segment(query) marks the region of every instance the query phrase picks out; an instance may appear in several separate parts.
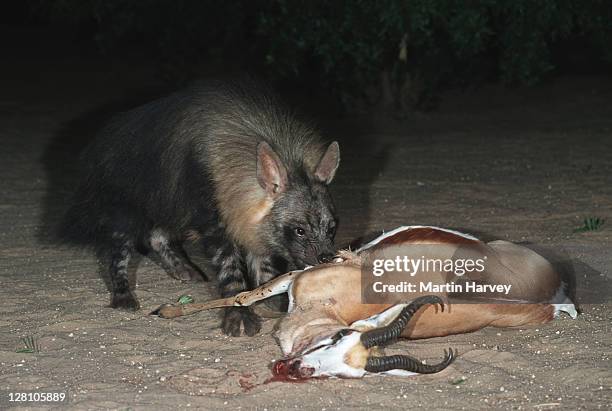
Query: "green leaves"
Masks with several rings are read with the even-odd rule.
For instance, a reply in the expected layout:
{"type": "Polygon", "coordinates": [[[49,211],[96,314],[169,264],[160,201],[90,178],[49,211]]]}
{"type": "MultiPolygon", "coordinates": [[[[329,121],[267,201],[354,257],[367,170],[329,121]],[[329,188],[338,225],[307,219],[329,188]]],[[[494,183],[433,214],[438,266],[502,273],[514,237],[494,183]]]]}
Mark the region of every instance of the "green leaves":
{"type": "Polygon", "coordinates": [[[468,380],[464,377],[462,376],[456,379],[451,381],[451,384],[454,385],[460,385],[466,382],[468,380]]]}
{"type": "Polygon", "coordinates": [[[180,304],[189,304],[194,302],[194,298],[190,295],[183,295],[179,297],[178,302],[180,304]]]}
{"type": "Polygon", "coordinates": [[[16,350],[15,352],[18,353],[38,353],[40,352],[40,348],[36,339],[32,336],[27,336],[22,338],[21,337],[21,341],[24,346],[24,347],[16,350]]]}
{"type": "Polygon", "coordinates": [[[605,220],[598,217],[586,217],[583,222],[583,226],[574,230],[574,232],[581,232],[594,231],[600,229],[603,225],[605,221],[605,220]]]}

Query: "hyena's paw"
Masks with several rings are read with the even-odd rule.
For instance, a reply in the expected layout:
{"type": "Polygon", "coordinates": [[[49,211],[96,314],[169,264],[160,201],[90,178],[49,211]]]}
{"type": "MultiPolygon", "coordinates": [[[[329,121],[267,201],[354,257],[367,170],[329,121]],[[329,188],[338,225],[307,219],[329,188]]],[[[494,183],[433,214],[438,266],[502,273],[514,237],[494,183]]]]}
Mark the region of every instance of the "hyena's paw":
{"type": "Polygon", "coordinates": [[[224,316],[222,324],[222,329],[225,334],[233,336],[240,336],[241,332],[241,325],[243,325],[245,334],[249,336],[253,336],[259,332],[261,328],[261,318],[247,307],[232,307],[225,310],[224,316]]]}
{"type": "Polygon", "coordinates": [[[132,293],[128,291],[129,292],[115,293],[113,294],[110,306],[113,308],[121,309],[131,311],[135,311],[140,308],[139,304],[135,297],[132,293]]]}

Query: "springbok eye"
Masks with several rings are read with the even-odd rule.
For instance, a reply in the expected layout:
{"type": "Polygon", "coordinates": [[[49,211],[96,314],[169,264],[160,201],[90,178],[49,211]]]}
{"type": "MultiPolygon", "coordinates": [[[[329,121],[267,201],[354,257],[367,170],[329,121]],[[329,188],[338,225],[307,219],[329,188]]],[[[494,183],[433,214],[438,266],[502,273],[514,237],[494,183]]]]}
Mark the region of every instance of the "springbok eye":
{"type": "Polygon", "coordinates": [[[332,344],[334,344],[347,335],[351,334],[354,331],[350,329],[343,329],[338,332],[332,337],[332,344]]]}
{"type": "Polygon", "coordinates": [[[303,228],[299,227],[298,227],[294,229],[295,233],[298,237],[303,237],[305,234],[305,230],[303,228]]]}

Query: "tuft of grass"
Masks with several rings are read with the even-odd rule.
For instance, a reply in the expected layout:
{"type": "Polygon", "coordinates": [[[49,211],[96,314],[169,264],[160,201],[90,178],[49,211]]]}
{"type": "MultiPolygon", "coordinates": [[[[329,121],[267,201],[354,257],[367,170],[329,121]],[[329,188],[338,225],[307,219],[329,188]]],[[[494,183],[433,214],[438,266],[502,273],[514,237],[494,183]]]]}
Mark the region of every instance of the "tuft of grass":
{"type": "Polygon", "coordinates": [[[583,226],[574,230],[574,232],[581,232],[594,231],[600,229],[603,225],[605,221],[605,220],[598,217],[586,217],[583,222],[583,226]]]}
{"type": "Polygon", "coordinates": [[[194,302],[194,298],[190,295],[183,295],[179,297],[178,302],[180,304],[189,304],[194,302]]]}
{"type": "Polygon", "coordinates": [[[24,347],[16,350],[15,352],[18,353],[39,353],[40,349],[37,340],[32,336],[28,336],[21,338],[21,341],[24,346],[24,347]]]}

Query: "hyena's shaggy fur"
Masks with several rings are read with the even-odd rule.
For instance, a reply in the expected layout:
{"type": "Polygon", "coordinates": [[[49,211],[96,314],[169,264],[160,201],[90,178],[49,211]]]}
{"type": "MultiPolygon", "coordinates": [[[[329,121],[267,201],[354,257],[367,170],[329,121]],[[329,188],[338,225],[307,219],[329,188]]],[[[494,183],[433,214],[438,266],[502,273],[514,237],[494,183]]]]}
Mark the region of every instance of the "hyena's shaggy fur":
{"type": "MultiPolygon", "coordinates": [[[[83,154],[83,177],[65,221],[63,233],[67,239],[94,246],[111,257],[112,307],[138,309],[138,303],[128,284],[127,265],[135,250],[156,254],[161,264],[174,278],[187,279],[205,276],[187,257],[181,246],[186,238],[200,238],[217,272],[221,294],[225,297],[257,286],[281,273],[323,260],[333,252],[333,240],[337,220],[327,186],[333,178],[339,163],[338,143],[324,145],[315,130],[299,120],[262,87],[249,83],[215,83],[201,85],[142,106],[115,118],[83,154]]],[[[238,335],[242,323],[246,334],[253,335],[259,330],[259,319],[248,308],[227,310],[222,327],[227,334],[238,335]]]]}

